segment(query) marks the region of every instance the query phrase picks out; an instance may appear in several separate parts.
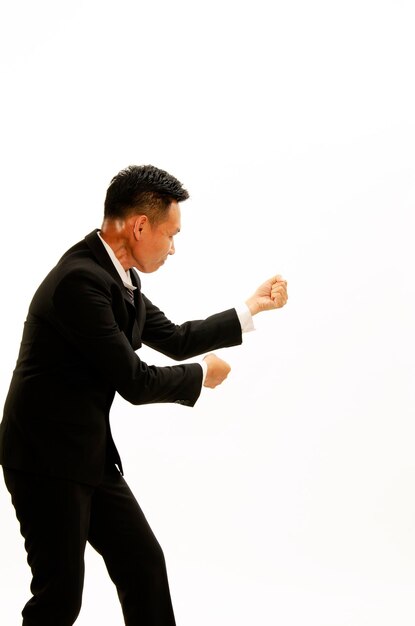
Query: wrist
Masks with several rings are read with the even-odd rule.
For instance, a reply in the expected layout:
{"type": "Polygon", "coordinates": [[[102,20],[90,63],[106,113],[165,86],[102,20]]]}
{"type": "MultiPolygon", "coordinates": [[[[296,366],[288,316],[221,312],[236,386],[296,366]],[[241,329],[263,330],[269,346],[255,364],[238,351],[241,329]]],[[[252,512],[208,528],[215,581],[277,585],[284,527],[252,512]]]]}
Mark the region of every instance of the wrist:
{"type": "Polygon", "coordinates": [[[245,302],[252,316],[256,315],[259,311],[260,310],[258,304],[256,300],[256,298],[252,297],[248,298],[245,302]]]}

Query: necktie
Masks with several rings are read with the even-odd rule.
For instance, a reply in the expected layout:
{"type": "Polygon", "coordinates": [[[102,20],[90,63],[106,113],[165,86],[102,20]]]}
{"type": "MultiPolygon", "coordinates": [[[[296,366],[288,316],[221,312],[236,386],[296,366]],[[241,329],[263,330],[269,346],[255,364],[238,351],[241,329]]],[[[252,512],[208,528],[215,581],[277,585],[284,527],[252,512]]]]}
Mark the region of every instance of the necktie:
{"type": "Polygon", "coordinates": [[[134,305],[134,295],[133,290],[130,289],[126,287],[126,290],[131,303],[134,305]]]}

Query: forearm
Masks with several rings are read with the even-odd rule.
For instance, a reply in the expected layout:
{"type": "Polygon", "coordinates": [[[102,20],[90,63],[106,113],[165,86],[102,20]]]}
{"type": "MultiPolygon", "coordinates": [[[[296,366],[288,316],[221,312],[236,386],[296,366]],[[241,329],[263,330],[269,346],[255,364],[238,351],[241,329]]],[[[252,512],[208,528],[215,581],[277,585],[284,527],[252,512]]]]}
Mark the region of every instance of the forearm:
{"type": "Polygon", "coordinates": [[[143,343],[176,360],[185,360],[218,349],[238,345],[242,342],[242,335],[241,326],[235,309],[231,309],[202,320],[189,321],[181,325],[173,325],[160,311],[157,320],[153,319],[151,324],[145,326],[142,336],[143,343]]]}

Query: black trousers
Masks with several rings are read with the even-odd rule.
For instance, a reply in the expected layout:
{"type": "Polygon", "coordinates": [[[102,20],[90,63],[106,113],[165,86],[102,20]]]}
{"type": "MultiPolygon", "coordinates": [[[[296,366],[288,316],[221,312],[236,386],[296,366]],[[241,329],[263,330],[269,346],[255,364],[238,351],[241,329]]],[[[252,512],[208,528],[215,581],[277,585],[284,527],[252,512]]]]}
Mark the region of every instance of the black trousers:
{"type": "Polygon", "coordinates": [[[81,607],[84,576],[84,552],[87,541],[103,556],[109,575],[116,586],[126,626],[175,626],[175,621],[171,601],[163,553],[145,517],[127,484],[116,468],[107,469],[103,482],[97,488],[69,481],[4,468],[5,483],[11,495],[24,539],[28,562],[32,570],[31,597],[23,609],[23,626],[73,626],[81,607]]]}

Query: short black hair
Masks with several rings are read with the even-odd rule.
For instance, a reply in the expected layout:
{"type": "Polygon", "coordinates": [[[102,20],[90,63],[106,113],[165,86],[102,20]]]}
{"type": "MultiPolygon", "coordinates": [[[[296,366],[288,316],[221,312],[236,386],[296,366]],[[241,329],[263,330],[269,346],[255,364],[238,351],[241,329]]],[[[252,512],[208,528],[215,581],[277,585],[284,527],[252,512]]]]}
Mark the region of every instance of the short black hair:
{"type": "Polygon", "coordinates": [[[189,194],[180,181],[165,171],[151,165],[130,165],[114,176],[107,190],[104,207],[104,218],[115,219],[123,219],[136,212],[147,215],[152,224],[160,222],[166,214],[173,200],[180,202],[189,198],[189,194]]]}

